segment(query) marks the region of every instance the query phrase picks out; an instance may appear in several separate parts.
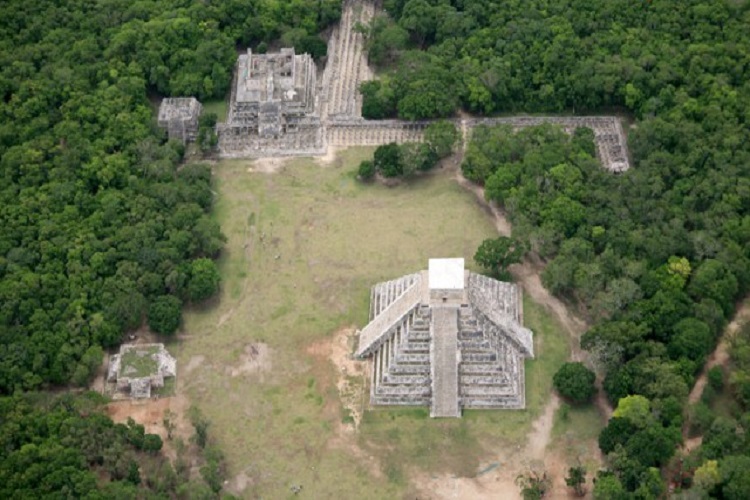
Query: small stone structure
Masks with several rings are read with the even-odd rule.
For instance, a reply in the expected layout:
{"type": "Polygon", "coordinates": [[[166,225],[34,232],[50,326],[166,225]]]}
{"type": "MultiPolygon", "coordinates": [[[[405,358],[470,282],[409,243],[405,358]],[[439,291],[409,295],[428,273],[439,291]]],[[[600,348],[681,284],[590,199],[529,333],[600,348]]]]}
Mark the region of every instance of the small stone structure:
{"type": "Polygon", "coordinates": [[[371,289],[370,323],[359,332],[359,344],[355,354],[359,359],[372,358],[370,397],[372,405],[412,405],[431,406],[431,417],[459,417],[463,408],[494,409],[525,409],[524,359],[534,357],[532,332],[522,326],[522,306],[520,289],[514,284],[499,281],[464,270],[464,259],[430,259],[428,270],[377,284],[371,289]]]}
{"type": "Polygon", "coordinates": [[[297,55],[293,48],[283,48],[279,53],[267,54],[254,54],[248,49],[247,53],[239,56],[231,93],[227,122],[218,125],[219,149],[222,156],[245,156],[298,153],[320,154],[323,147],[323,136],[320,119],[316,104],[317,94],[317,69],[310,54],[297,55]]]}
{"type": "Polygon", "coordinates": [[[108,384],[114,384],[114,391],[121,394],[129,394],[133,399],[150,398],[152,388],[163,388],[165,377],[176,377],[176,361],[166,350],[163,344],[155,343],[153,344],[125,344],[120,347],[120,352],[111,356],[107,377],[108,384]]]}
{"type": "Polygon", "coordinates": [[[180,140],[183,144],[196,139],[198,132],[198,122],[202,109],[201,103],[193,97],[188,98],[164,98],[160,104],[158,116],[158,125],[167,130],[170,139],[180,140]]]}

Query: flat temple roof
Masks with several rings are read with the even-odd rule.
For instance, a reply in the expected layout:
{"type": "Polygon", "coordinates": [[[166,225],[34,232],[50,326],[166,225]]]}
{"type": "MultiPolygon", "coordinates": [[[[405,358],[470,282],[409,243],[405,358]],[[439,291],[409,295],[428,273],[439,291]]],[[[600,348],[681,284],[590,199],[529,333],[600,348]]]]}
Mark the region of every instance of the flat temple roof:
{"type": "Polygon", "coordinates": [[[430,289],[437,289],[444,290],[448,289],[459,290],[464,289],[464,258],[443,258],[441,259],[429,259],[429,265],[428,276],[430,289]]]}

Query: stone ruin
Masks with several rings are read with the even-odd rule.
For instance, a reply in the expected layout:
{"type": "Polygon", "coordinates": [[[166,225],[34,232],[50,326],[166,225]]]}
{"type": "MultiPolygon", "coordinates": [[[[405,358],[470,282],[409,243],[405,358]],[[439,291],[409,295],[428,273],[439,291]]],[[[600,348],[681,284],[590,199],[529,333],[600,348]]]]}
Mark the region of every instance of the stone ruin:
{"type": "Polygon", "coordinates": [[[220,155],[225,156],[245,156],[277,154],[321,154],[323,146],[323,136],[317,104],[317,69],[310,54],[297,55],[293,48],[284,48],[277,54],[254,54],[248,49],[247,53],[239,56],[231,92],[227,121],[217,126],[220,155]]]}
{"type": "Polygon", "coordinates": [[[370,322],[360,331],[356,358],[371,358],[370,402],[374,405],[396,405],[429,406],[431,417],[460,417],[462,408],[491,409],[525,409],[524,359],[534,357],[532,332],[522,326],[522,307],[521,292],[517,285],[493,279],[464,270],[464,259],[430,259],[428,270],[377,284],[371,289],[370,322]]]}
{"type": "Polygon", "coordinates": [[[136,399],[150,398],[152,389],[164,388],[166,378],[176,376],[176,360],[168,353],[163,344],[159,343],[152,344],[125,344],[120,347],[119,353],[111,356],[107,376],[107,383],[114,386],[114,392],[136,399]]]}
{"type": "MultiPolygon", "coordinates": [[[[374,146],[390,143],[418,142],[424,140],[424,130],[431,121],[366,120],[361,117],[362,97],[357,89],[361,83],[374,77],[367,63],[363,34],[356,27],[357,23],[367,24],[374,15],[376,2],[345,0],[340,23],[331,30],[326,66],[319,81],[315,63],[309,54],[296,54],[293,48],[284,48],[273,54],[254,54],[249,50],[238,57],[230,95],[227,121],[216,126],[219,156],[227,158],[248,158],[286,156],[309,156],[325,154],[329,147],[374,146]]],[[[594,133],[598,156],[604,168],[614,173],[625,172],[629,167],[626,138],[619,118],[614,116],[571,117],[520,117],[452,119],[468,140],[471,129],[477,126],[504,123],[517,129],[545,122],[559,125],[569,132],[580,126],[591,128],[594,133]]],[[[167,128],[171,137],[185,141],[195,137],[200,104],[192,98],[190,119],[166,119],[172,115],[181,116],[176,103],[189,99],[164,99],[159,114],[159,124],[167,128]]]]}
{"type": "Polygon", "coordinates": [[[193,97],[188,98],[167,98],[163,99],[160,105],[158,115],[158,125],[167,130],[168,138],[178,140],[184,144],[197,138],[198,130],[198,120],[202,111],[202,106],[198,100],[193,97]]]}

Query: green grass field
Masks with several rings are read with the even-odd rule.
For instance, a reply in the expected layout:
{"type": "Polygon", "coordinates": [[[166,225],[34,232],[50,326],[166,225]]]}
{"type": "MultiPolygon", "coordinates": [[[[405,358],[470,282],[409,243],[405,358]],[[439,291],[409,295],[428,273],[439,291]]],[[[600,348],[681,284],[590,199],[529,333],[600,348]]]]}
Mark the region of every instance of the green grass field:
{"type": "Polygon", "coordinates": [[[219,122],[223,122],[226,120],[227,112],[227,99],[217,99],[215,100],[210,100],[202,103],[202,113],[215,113],[219,122]]]}
{"type": "Polygon", "coordinates": [[[230,477],[243,473],[251,480],[243,496],[274,498],[291,497],[290,484],[301,484],[309,498],[392,498],[406,493],[411,468],[473,476],[495,448],[521,442],[549,396],[552,374],[568,354],[568,340],[547,312],[527,298],[524,302],[525,324],[536,332],[537,359],[527,362],[527,411],[468,411],[458,420],[431,420],[426,409],[375,410],[365,413],[358,433],[342,445],[336,430],[347,417],[336,390],[334,365],[310,354],[309,347],[344,326],[363,326],[367,320],[369,289],[373,283],[426,268],[428,258],[463,256],[472,268],[471,258],[482,239],[497,236],[491,221],[476,200],[442,172],[396,187],[360,184],[353,175],[360,160],[371,154],[372,148],[346,150],[332,166],[321,166],[309,159],[291,160],[278,172],[270,174],[250,172],[251,161],[224,161],[214,167],[218,197],[215,215],[229,240],[219,262],[223,280],[221,294],[214,302],[186,312],[183,340],[174,347],[181,373],[178,390],[186,394],[212,422],[209,432],[227,455],[230,477]],[[255,343],[268,344],[268,358],[234,378],[231,371],[247,363],[246,346],[255,343]]]}
{"type": "Polygon", "coordinates": [[[152,347],[130,348],[122,355],[120,369],[120,374],[133,378],[146,377],[157,372],[158,364],[154,356],[159,351],[159,347],[151,346],[152,347]]]}

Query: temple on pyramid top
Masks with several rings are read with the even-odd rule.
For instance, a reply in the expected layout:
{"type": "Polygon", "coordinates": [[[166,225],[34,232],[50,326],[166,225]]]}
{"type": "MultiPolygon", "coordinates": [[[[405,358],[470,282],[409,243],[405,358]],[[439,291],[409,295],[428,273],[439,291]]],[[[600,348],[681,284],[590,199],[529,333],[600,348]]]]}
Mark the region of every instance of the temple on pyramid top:
{"type": "Polygon", "coordinates": [[[372,405],[406,405],[429,406],[431,417],[460,417],[463,408],[492,409],[525,409],[524,359],[534,357],[532,331],[522,326],[523,313],[520,287],[514,284],[500,281],[466,270],[463,258],[429,259],[428,269],[377,284],[371,288],[370,322],[360,331],[356,357],[372,360],[370,398],[372,405]]]}

